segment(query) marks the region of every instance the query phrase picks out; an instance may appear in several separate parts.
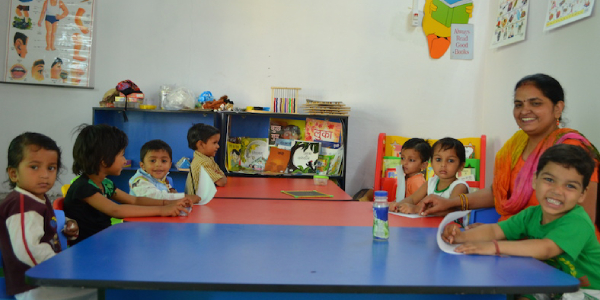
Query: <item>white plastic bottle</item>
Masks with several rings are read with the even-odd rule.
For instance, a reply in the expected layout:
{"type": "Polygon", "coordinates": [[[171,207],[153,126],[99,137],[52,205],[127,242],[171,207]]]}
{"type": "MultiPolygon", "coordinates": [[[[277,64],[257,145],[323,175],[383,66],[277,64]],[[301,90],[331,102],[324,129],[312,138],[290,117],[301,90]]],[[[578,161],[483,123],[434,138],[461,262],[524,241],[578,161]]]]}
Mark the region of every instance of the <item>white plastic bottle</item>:
{"type": "Polygon", "coordinates": [[[386,191],[375,191],[374,195],[373,212],[373,238],[379,240],[387,240],[389,237],[389,228],[388,217],[389,205],[387,200],[388,196],[386,191]]]}

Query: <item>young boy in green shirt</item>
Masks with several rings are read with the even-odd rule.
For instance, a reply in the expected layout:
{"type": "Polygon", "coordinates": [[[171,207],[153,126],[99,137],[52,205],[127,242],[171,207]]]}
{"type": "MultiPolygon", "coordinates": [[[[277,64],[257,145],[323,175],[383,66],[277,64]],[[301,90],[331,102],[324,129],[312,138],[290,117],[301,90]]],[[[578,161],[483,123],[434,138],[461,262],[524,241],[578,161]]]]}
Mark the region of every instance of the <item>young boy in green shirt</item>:
{"type": "Polygon", "coordinates": [[[447,226],[442,234],[442,239],[451,244],[462,244],[454,251],[466,254],[527,256],[539,259],[579,279],[581,289],[575,293],[561,295],[523,295],[520,299],[600,299],[600,244],[595,235],[595,226],[581,205],[583,201],[595,164],[589,153],[581,147],[564,144],[560,144],[548,148],[539,159],[536,175],[532,183],[539,205],[529,207],[507,220],[494,224],[486,224],[462,232],[455,226],[447,226]]]}

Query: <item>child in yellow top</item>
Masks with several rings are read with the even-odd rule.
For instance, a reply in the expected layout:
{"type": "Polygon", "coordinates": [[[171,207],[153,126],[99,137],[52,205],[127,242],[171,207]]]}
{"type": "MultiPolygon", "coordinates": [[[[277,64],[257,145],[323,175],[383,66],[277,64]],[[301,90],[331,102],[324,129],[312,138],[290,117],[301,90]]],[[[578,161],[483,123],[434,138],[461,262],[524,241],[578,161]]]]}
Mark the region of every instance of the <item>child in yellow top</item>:
{"type": "Polygon", "coordinates": [[[436,141],[433,146],[432,166],[435,176],[429,179],[427,183],[422,185],[415,193],[398,202],[390,203],[390,211],[398,211],[402,213],[413,214],[421,212],[423,208],[423,204],[422,200],[429,195],[436,195],[443,198],[459,197],[459,195],[468,193],[468,184],[464,181],[457,178],[457,172],[461,171],[464,166],[466,159],[465,149],[463,143],[453,138],[447,137],[436,141]]]}
{"type": "Polygon", "coordinates": [[[187,194],[195,195],[198,184],[199,176],[198,176],[202,165],[217,187],[218,186],[224,186],[227,182],[227,178],[224,173],[219,167],[214,158],[219,148],[220,132],[217,128],[205,124],[199,123],[193,125],[188,131],[187,137],[189,149],[194,150],[194,157],[190,166],[190,173],[189,173],[186,181],[185,192],[187,194]]]}

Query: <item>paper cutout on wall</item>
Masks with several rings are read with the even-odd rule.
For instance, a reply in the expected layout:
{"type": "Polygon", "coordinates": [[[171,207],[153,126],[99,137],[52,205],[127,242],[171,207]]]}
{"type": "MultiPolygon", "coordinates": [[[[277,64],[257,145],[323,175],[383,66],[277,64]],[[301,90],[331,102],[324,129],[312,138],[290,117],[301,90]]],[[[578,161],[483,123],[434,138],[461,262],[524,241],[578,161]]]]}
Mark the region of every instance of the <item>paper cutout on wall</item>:
{"type": "Polygon", "coordinates": [[[438,59],[444,55],[450,46],[451,40],[451,24],[467,24],[472,16],[473,6],[473,0],[426,0],[424,8],[423,26],[423,30],[428,42],[429,53],[431,58],[438,59]]]}

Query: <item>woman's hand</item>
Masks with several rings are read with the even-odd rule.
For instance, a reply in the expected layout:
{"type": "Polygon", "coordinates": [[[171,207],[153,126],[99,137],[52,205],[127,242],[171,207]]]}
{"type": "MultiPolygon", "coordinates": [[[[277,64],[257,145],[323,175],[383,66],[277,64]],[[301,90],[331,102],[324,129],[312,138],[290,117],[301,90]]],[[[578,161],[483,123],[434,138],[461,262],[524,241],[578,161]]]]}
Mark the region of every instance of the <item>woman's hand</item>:
{"type": "Polygon", "coordinates": [[[392,212],[398,212],[398,209],[400,205],[400,202],[390,202],[389,205],[389,211],[392,212]]]}
{"type": "Polygon", "coordinates": [[[428,195],[419,202],[423,204],[423,208],[419,213],[424,216],[438,213],[450,210],[453,207],[450,201],[437,195],[428,195]]]}
{"type": "Polygon", "coordinates": [[[496,253],[496,248],[493,242],[471,242],[458,246],[455,250],[455,252],[467,254],[493,255],[497,254],[496,253]]]}

